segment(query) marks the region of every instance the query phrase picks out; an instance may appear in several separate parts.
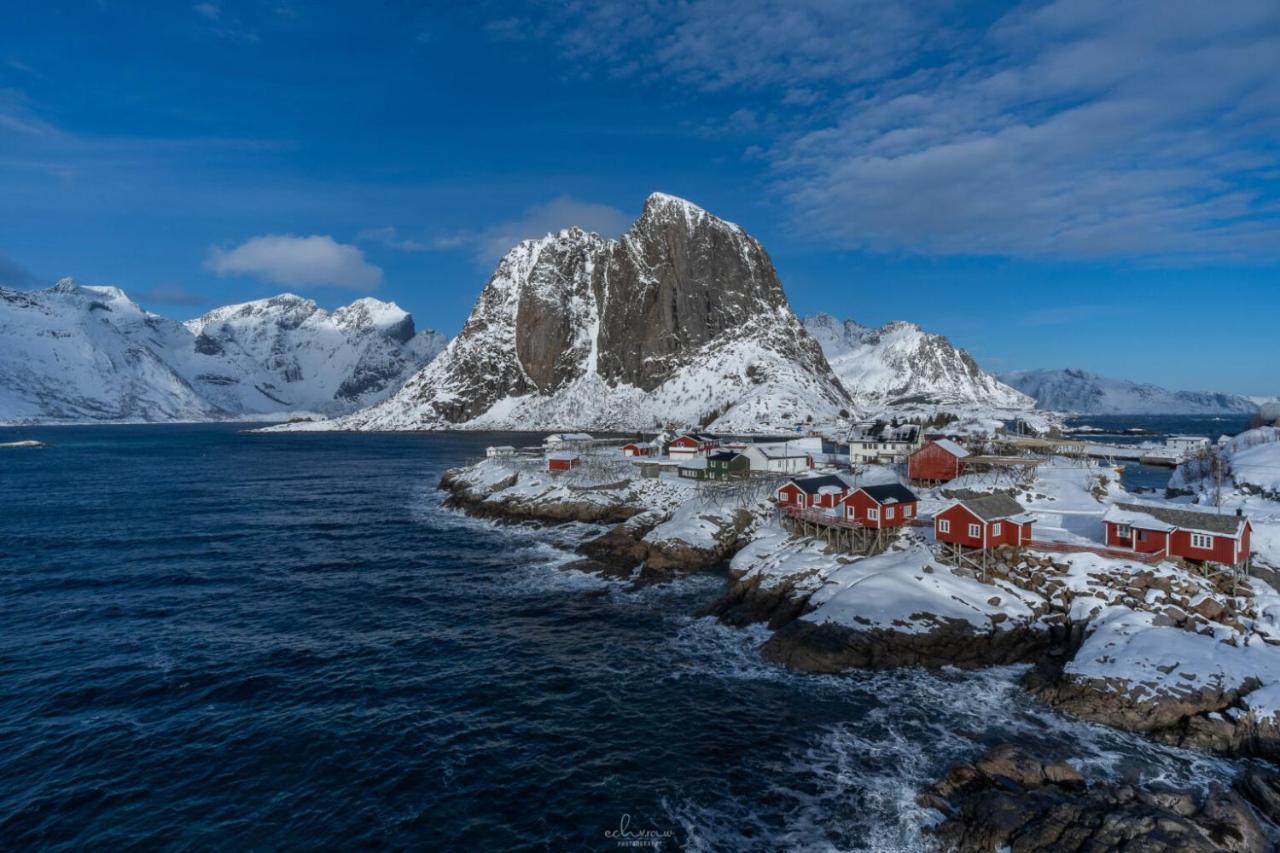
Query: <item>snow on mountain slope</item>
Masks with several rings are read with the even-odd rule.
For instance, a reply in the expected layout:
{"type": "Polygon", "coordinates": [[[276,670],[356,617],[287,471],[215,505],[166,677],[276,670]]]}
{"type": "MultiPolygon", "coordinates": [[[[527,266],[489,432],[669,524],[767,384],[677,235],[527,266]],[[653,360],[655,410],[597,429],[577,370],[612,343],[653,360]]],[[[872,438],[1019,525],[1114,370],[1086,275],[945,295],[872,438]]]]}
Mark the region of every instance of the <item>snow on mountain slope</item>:
{"type": "Polygon", "coordinates": [[[1122,414],[1126,415],[1167,414],[1189,415],[1206,414],[1251,414],[1257,411],[1257,405],[1247,398],[1236,395],[1208,392],[1170,391],[1158,386],[1108,378],[1077,369],[1053,370],[1040,369],[1013,372],[1000,376],[1003,381],[1034,398],[1039,409],[1088,414],[1122,414]]]}
{"type": "Polygon", "coordinates": [[[66,278],[48,290],[28,292],[0,288],[0,421],[65,420],[199,420],[226,414],[199,395],[166,358],[171,349],[190,337],[181,324],[145,312],[116,288],[80,286],[66,278]]]}
{"type": "Polygon", "coordinates": [[[504,257],[483,290],[463,330],[442,354],[386,402],[331,425],[336,428],[363,429],[515,428],[520,429],[593,428],[625,429],[650,428],[662,421],[705,423],[723,430],[753,430],[786,427],[806,418],[832,418],[852,404],[821,352],[791,311],[767,252],[742,229],[676,197],[656,193],[647,200],[642,215],[619,240],[607,240],[575,228],[519,244],[504,257]]]}
{"type": "Polygon", "coordinates": [[[308,411],[341,414],[384,398],[444,347],[443,337],[429,330],[415,335],[411,317],[395,305],[366,298],[329,314],[310,301],[289,295],[218,309],[184,325],[143,310],[117,288],[82,286],[67,279],[42,292],[0,289],[0,422],[63,421],[147,421],[202,420],[308,411]]]}
{"type": "Polygon", "coordinates": [[[804,319],[805,328],[821,345],[832,368],[859,404],[882,405],[898,402],[947,405],[967,408],[976,406],[997,409],[1030,409],[1032,400],[982,370],[968,352],[957,348],[944,336],[926,332],[913,323],[894,321],[877,328],[870,328],[852,321],[840,321],[828,314],[821,313],[804,319]]]}
{"type": "Polygon", "coordinates": [[[219,308],[185,324],[193,339],[192,347],[175,355],[183,372],[202,395],[226,410],[249,413],[300,411],[340,414],[380,401],[399,387],[414,371],[444,349],[443,336],[429,330],[416,334],[411,316],[394,304],[366,298],[328,314],[313,301],[286,293],[273,298],[219,308]]]}

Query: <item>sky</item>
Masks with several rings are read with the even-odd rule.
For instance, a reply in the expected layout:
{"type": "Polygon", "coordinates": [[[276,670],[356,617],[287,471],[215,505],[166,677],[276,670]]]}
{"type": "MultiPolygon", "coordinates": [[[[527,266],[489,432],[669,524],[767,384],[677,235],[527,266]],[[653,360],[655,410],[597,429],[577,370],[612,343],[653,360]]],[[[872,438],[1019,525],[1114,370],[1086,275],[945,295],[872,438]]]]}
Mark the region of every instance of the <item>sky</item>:
{"type": "Polygon", "coordinates": [[[1177,388],[1280,395],[1280,5],[1273,0],[1115,2],[1104,0],[1010,3],[724,0],[440,4],[208,0],[200,2],[47,1],[9,5],[0,34],[0,285],[34,289],[64,276],[121,287],[148,309],[181,319],[222,304],[295,291],[330,309],[366,295],[397,302],[422,326],[456,334],[496,262],[515,242],[573,225],[616,237],[655,190],[678,195],[744,227],[768,248],[797,313],[824,312],[870,324],[905,318],[947,335],[992,371],[1066,366],[1177,388]]]}

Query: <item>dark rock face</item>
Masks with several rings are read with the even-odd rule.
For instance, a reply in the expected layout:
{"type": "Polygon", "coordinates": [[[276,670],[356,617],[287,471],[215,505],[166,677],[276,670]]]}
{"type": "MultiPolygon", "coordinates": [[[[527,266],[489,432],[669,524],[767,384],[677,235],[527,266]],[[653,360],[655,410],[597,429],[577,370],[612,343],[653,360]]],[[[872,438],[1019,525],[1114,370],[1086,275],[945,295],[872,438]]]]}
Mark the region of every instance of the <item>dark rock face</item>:
{"type": "Polygon", "coordinates": [[[1161,787],[1142,788],[1129,785],[1088,785],[1080,773],[1067,764],[1042,761],[1013,746],[1003,744],[975,762],[958,765],[921,797],[921,804],[940,811],[945,819],[932,830],[946,849],[970,851],[1084,851],[1121,850],[1144,851],[1271,851],[1266,834],[1240,794],[1214,787],[1203,799],[1187,792],[1161,787]]]}
{"type": "Polygon", "coordinates": [[[1055,647],[1054,637],[1049,632],[1028,627],[1012,626],[1003,630],[980,632],[964,621],[946,621],[930,632],[912,633],[876,629],[858,630],[829,622],[817,623],[800,619],[785,625],[763,645],[762,654],[767,659],[803,671],[831,673],[854,669],[886,669],[909,666],[974,668],[1034,661],[1050,653],[1055,647]]]}
{"type": "Polygon", "coordinates": [[[706,609],[705,615],[710,615],[731,626],[740,627],[756,623],[766,623],[771,630],[777,630],[799,618],[809,611],[808,595],[799,593],[795,588],[795,581],[785,582],[767,588],[763,586],[761,576],[757,575],[749,578],[732,580],[724,595],[706,609]]]}
{"type": "Polygon", "coordinates": [[[575,228],[518,245],[501,260],[450,351],[409,382],[396,400],[425,426],[458,424],[481,416],[501,399],[531,395],[547,397],[584,378],[597,379],[605,387],[629,386],[648,393],[670,379],[699,355],[734,341],[751,340],[795,365],[832,411],[850,403],[819,347],[793,315],[767,251],[739,227],[719,219],[683,200],[655,193],[647,200],[642,215],[619,240],[608,240],[575,228]]]}

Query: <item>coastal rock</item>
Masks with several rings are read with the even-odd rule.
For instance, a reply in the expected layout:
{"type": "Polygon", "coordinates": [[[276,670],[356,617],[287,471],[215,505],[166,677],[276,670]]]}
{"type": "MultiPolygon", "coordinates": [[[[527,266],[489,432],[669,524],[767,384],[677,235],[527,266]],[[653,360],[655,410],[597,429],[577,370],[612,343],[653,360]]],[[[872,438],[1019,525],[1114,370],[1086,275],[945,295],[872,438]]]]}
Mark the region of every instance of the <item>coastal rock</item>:
{"type": "Polygon", "coordinates": [[[1064,762],[1045,762],[1012,745],[1000,745],[979,760],[956,766],[919,798],[924,806],[940,811],[944,819],[930,830],[948,850],[983,851],[1139,850],[1144,851],[1234,851],[1260,853],[1271,849],[1265,833],[1240,794],[1214,786],[1204,797],[1165,787],[1142,788],[1129,785],[1089,785],[1078,771],[1064,762]]]}
{"type": "Polygon", "coordinates": [[[766,587],[764,575],[757,574],[731,581],[724,594],[715,602],[703,611],[703,615],[714,616],[724,623],[738,628],[755,623],[766,623],[771,630],[777,630],[799,618],[809,611],[809,593],[797,589],[797,585],[803,578],[787,578],[766,587]]]}
{"type": "Polygon", "coordinates": [[[1031,626],[1013,626],[1002,630],[978,631],[968,622],[960,620],[940,620],[931,631],[896,631],[877,627],[861,630],[830,622],[817,623],[799,619],[784,626],[761,647],[765,659],[804,671],[829,673],[855,669],[886,669],[907,666],[976,668],[1033,661],[1049,653],[1055,646],[1051,631],[1031,626]]]}

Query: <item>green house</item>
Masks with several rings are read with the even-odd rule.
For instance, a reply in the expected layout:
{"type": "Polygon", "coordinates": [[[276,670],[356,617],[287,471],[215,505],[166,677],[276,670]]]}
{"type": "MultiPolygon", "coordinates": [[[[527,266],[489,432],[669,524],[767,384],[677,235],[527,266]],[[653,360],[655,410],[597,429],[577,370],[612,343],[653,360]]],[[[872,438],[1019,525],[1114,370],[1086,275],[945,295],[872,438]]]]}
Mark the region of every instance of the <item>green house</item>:
{"type": "Polygon", "coordinates": [[[677,470],[678,476],[682,478],[701,480],[707,479],[709,471],[708,466],[708,459],[701,457],[697,457],[681,464],[677,470]]]}
{"type": "Polygon", "coordinates": [[[707,457],[707,477],[717,479],[723,479],[735,477],[746,477],[750,475],[751,466],[749,457],[735,451],[723,450],[711,453],[707,457]]]}

